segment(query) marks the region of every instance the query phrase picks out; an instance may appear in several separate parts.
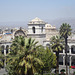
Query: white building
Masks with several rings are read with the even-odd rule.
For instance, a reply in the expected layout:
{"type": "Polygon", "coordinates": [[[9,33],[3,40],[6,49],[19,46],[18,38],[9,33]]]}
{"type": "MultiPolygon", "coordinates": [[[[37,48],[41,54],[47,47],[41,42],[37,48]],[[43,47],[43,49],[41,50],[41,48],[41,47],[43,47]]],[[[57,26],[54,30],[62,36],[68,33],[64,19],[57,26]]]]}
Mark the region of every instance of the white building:
{"type": "Polygon", "coordinates": [[[43,45],[43,39],[44,41],[46,36],[45,31],[45,25],[46,23],[42,20],[36,17],[35,19],[31,20],[28,24],[28,32],[27,37],[31,37],[37,41],[39,41],[39,44],[43,45]]]}
{"type": "Polygon", "coordinates": [[[36,17],[35,19],[31,20],[28,24],[28,32],[27,37],[31,37],[37,41],[39,41],[39,45],[40,44],[44,46],[45,46],[49,43],[50,45],[50,38],[53,36],[55,36],[59,34],[59,32],[57,31],[55,26],[50,26],[52,25],[48,24],[42,20],[36,17]],[[47,44],[47,42],[48,42],[48,43],[47,44]]]}
{"type": "MultiPolygon", "coordinates": [[[[10,47],[12,43],[12,39],[16,36],[17,36],[21,35],[29,38],[30,37],[31,37],[37,41],[39,41],[38,45],[39,44],[40,44],[44,46],[44,47],[48,46],[50,49],[50,38],[53,36],[59,35],[59,33],[56,28],[56,27],[49,24],[48,24],[42,20],[36,17],[35,19],[31,20],[28,24],[28,30],[23,29],[19,28],[21,29],[15,29],[14,28],[13,33],[6,33],[8,32],[1,34],[0,33],[0,38],[1,42],[0,40],[0,46],[2,47],[2,51],[5,55],[11,50],[9,49],[8,51],[8,47],[10,47]]],[[[67,50],[68,54],[68,66],[70,66],[74,64],[75,64],[75,33],[71,33],[73,34],[68,38],[68,52],[67,50]]],[[[63,68],[65,69],[65,50],[64,50],[60,52],[60,59],[59,57],[60,61],[59,59],[60,68],[59,66],[60,70],[63,68]]]]}
{"type": "MultiPolygon", "coordinates": [[[[44,46],[44,47],[48,46],[50,49],[50,38],[53,36],[59,35],[59,33],[56,29],[56,27],[49,24],[47,24],[42,20],[38,18],[36,18],[32,20],[28,23],[28,32],[27,37],[31,37],[35,39],[37,39],[35,40],[40,42],[38,43],[44,46]]],[[[74,65],[75,65],[75,33],[71,33],[73,34],[68,38],[68,48],[67,52],[68,56],[68,64],[67,62],[68,66],[68,68],[69,66],[74,65]]],[[[66,67],[65,64],[66,66],[65,61],[65,50],[61,51],[60,50],[59,62],[60,66],[59,67],[60,70],[59,71],[62,69],[65,69],[66,71],[66,67]]],[[[73,70],[72,68],[70,73],[74,72],[73,71],[73,70]]],[[[68,69],[68,73],[69,72],[69,68],[68,69]]]]}

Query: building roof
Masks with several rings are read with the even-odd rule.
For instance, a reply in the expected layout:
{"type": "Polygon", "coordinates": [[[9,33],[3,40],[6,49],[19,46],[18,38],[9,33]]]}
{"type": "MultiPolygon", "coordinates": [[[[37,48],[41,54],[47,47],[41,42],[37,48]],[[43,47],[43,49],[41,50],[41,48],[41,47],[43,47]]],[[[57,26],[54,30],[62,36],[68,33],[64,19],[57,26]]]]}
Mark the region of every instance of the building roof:
{"type": "Polygon", "coordinates": [[[7,34],[13,34],[11,33],[5,33],[5,34],[9,35],[7,34]]]}
{"type": "Polygon", "coordinates": [[[51,25],[52,24],[47,24],[46,23],[45,28],[50,29],[56,29],[56,27],[51,25]]]}
{"type": "Polygon", "coordinates": [[[44,21],[37,17],[34,19],[30,21],[36,22],[34,21],[44,21]]]}
{"type": "Polygon", "coordinates": [[[31,20],[28,24],[47,24],[45,22],[37,17],[35,19],[31,20]]]}

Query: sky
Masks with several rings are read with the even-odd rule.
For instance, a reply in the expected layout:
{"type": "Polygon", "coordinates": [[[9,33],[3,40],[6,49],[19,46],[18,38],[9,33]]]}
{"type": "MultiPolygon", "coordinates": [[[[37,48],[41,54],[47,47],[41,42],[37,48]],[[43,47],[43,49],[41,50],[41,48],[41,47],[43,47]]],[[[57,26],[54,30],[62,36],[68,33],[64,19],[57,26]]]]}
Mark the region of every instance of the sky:
{"type": "Polygon", "coordinates": [[[54,20],[56,19],[67,18],[65,19],[70,18],[75,18],[75,0],[0,0],[0,22],[24,22],[29,21],[35,18],[36,17],[38,17],[43,20],[54,20]]]}

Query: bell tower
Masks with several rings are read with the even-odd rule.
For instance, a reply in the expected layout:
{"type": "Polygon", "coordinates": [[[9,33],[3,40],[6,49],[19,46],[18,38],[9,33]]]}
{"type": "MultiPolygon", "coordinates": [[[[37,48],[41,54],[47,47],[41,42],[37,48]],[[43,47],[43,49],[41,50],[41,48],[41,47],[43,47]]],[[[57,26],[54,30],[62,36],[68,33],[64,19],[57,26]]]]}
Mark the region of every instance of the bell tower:
{"type": "Polygon", "coordinates": [[[44,34],[45,32],[45,25],[46,23],[42,20],[37,17],[35,19],[31,20],[28,24],[28,31],[29,33],[27,34],[44,34]]]}
{"type": "Polygon", "coordinates": [[[31,20],[28,24],[28,35],[26,36],[31,37],[32,37],[32,38],[40,40],[39,42],[44,43],[43,42],[43,38],[45,38],[45,25],[46,23],[42,20],[37,17],[35,19],[31,20]],[[41,41],[42,39],[42,42],[41,41]]]}

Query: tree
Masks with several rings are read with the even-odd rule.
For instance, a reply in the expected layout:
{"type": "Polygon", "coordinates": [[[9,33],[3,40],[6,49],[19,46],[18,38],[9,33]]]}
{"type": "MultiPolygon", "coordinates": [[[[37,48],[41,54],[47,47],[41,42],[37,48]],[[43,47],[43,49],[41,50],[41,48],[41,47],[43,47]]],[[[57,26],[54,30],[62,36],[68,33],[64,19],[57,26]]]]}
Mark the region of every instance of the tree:
{"type": "Polygon", "coordinates": [[[0,47],[0,70],[4,65],[3,59],[4,60],[5,60],[5,56],[6,55],[2,54],[2,49],[0,47]]]}
{"type": "Polygon", "coordinates": [[[56,52],[57,59],[57,63],[56,72],[58,75],[59,71],[59,51],[62,51],[64,48],[63,43],[62,45],[63,40],[58,36],[53,36],[51,39],[51,49],[56,52]]]}
{"type": "Polygon", "coordinates": [[[42,68],[38,69],[40,71],[38,72],[42,74],[40,75],[44,75],[43,74],[44,71],[50,72],[52,71],[50,70],[56,66],[56,56],[52,51],[51,53],[51,49],[50,51],[48,47],[45,49],[42,47],[40,47],[38,51],[36,52],[38,52],[37,55],[38,58],[41,59],[44,65],[40,67],[42,68]]]}
{"type": "Polygon", "coordinates": [[[30,39],[26,38],[22,37],[23,36],[18,36],[17,38],[16,36],[12,44],[12,49],[11,47],[12,51],[8,54],[8,60],[7,58],[8,62],[7,66],[8,72],[8,74],[11,75],[34,75],[35,72],[37,72],[37,65],[41,65],[39,66],[43,65],[43,62],[39,59],[36,57],[35,57],[37,50],[38,47],[40,47],[40,44],[39,46],[35,44],[39,43],[34,41],[36,40],[29,38],[30,39]]]}
{"type": "Polygon", "coordinates": [[[66,23],[63,23],[60,28],[60,32],[59,30],[61,37],[63,37],[65,40],[65,46],[66,58],[65,56],[66,62],[65,60],[66,64],[66,75],[68,75],[67,62],[67,39],[69,35],[70,37],[71,33],[72,30],[70,25],[66,23]]]}

